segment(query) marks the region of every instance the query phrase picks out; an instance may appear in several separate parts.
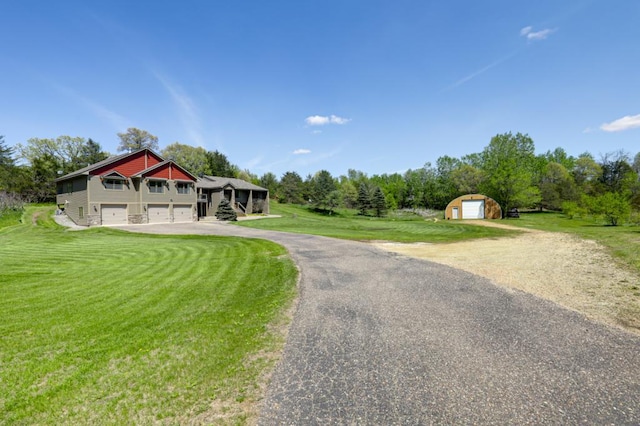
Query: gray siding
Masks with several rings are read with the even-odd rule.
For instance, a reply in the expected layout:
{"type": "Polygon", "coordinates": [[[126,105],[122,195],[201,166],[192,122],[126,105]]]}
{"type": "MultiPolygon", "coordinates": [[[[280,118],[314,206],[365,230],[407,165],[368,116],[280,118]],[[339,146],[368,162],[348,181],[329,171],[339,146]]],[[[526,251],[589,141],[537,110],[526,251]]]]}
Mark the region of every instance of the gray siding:
{"type": "Polygon", "coordinates": [[[56,199],[58,206],[62,207],[69,218],[74,221],[77,225],[87,225],[87,217],[89,213],[88,196],[86,176],[81,176],[69,181],[58,182],[58,193],[56,199]],[[80,217],[80,209],[82,209],[83,217],[80,217]],[[68,183],[71,183],[71,187],[69,187],[68,183]],[[72,192],[63,192],[70,190],[72,192]]]}
{"type": "Polygon", "coordinates": [[[136,187],[136,183],[131,179],[126,180],[122,190],[115,190],[107,189],[99,176],[90,176],[88,181],[89,195],[89,206],[90,212],[89,225],[94,225],[101,224],[100,211],[101,213],[101,205],[106,204],[126,204],[130,223],[139,223],[142,212],[142,207],[139,202],[136,187]]]}
{"type": "MultiPolygon", "coordinates": [[[[135,179],[128,179],[123,186],[123,190],[113,190],[107,189],[99,177],[82,175],[71,180],[72,186],[68,185],[69,181],[58,182],[58,188],[57,201],[58,205],[63,206],[68,216],[78,225],[93,226],[101,224],[101,206],[107,204],[127,204],[128,223],[146,223],[148,219],[146,208],[148,204],[165,204],[170,205],[171,219],[173,219],[173,205],[190,205],[195,213],[197,203],[197,194],[194,185],[190,186],[189,194],[179,194],[177,188],[177,182],[171,180],[166,182],[163,193],[150,193],[146,182],[135,179]],[[82,217],[80,217],[80,209],[82,209],[82,217]]],[[[197,220],[197,213],[194,214],[194,220],[197,220]]]]}

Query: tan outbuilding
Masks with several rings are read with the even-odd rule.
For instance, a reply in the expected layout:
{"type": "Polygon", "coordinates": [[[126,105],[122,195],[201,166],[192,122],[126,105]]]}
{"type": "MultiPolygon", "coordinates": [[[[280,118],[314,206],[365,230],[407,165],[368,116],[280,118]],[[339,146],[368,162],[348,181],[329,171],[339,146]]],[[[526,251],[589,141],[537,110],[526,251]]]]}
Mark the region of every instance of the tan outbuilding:
{"type": "Polygon", "coordinates": [[[491,198],[481,194],[467,194],[455,199],[448,204],[445,211],[445,219],[500,219],[502,216],[502,211],[500,206],[496,201],[491,198]]]}

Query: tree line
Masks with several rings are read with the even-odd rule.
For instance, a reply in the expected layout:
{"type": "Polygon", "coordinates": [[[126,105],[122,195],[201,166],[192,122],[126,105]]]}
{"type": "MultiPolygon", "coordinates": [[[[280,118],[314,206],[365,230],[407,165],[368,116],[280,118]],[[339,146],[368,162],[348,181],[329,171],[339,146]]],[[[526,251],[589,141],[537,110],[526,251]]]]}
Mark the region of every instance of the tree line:
{"type": "Polygon", "coordinates": [[[309,203],[318,208],[330,210],[338,206],[358,209],[363,214],[381,215],[385,209],[422,209],[444,210],[450,201],[462,195],[480,193],[491,197],[501,205],[504,216],[511,208],[563,211],[569,216],[591,216],[604,218],[612,226],[631,220],[638,222],[640,214],[640,152],[633,157],[622,151],[606,154],[599,159],[587,152],[575,157],[568,155],[562,147],[536,156],[534,142],[528,135],[505,133],[494,136],[482,152],[469,154],[459,158],[445,156],[438,158],[435,164],[427,163],[421,168],[399,173],[368,176],[365,172],[350,169],[345,176],[333,177],[324,169],[303,179],[295,172],[286,172],[279,180],[271,173],[264,174],[256,183],[268,188],[271,196],[285,203],[309,203]]]}
{"type": "MultiPolygon", "coordinates": [[[[569,217],[590,215],[604,218],[613,225],[638,218],[640,207],[640,152],[633,157],[622,151],[605,154],[598,159],[586,151],[577,157],[569,156],[562,147],[536,156],[534,142],[527,134],[504,133],[494,136],[482,151],[457,158],[446,156],[438,158],[435,164],[427,163],[419,169],[410,169],[403,173],[368,175],[364,172],[349,168],[346,175],[333,176],[325,169],[303,178],[296,171],[288,171],[279,178],[271,172],[258,176],[231,163],[224,154],[175,142],[159,152],[166,158],[172,159],[195,175],[209,175],[240,178],[269,189],[271,197],[283,203],[307,204],[330,213],[337,208],[355,208],[363,215],[383,216],[387,210],[404,209],[424,209],[443,210],[450,201],[464,194],[481,193],[494,199],[502,206],[503,214],[513,208],[564,211],[569,217]]],[[[77,137],[61,136],[55,139],[31,139],[11,150],[0,136],[0,193],[27,201],[47,202],[55,199],[55,178],[109,157],[95,140],[77,137]]],[[[158,139],[144,130],[132,128],[119,135],[118,152],[147,148],[158,151],[158,139]]]]}

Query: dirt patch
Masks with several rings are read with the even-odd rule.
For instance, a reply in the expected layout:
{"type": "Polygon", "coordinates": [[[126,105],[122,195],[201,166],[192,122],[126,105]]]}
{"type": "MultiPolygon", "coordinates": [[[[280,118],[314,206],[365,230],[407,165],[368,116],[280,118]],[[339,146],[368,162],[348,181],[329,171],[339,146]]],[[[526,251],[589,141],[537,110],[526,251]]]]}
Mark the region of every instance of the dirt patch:
{"type": "MultiPolygon", "coordinates": [[[[412,257],[421,258],[467,271],[487,278],[503,287],[521,290],[555,302],[565,307],[582,313],[591,319],[624,328],[640,335],[640,275],[622,267],[598,243],[566,234],[525,229],[523,234],[509,238],[476,240],[445,244],[431,244],[425,243],[407,244],[383,242],[374,243],[378,248],[412,257]]],[[[493,222],[477,221],[477,225],[500,227],[523,231],[523,229],[493,222]]]]}

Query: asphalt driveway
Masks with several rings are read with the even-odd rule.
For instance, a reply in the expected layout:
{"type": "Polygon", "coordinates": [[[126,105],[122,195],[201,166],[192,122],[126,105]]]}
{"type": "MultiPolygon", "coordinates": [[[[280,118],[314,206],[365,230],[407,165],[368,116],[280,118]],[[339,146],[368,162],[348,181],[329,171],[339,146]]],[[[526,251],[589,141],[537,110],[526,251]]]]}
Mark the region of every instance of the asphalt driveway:
{"type": "Polygon", "coordinates": [[[132,225],[120,228],[137,232],[229,235],[270,239],[285,246],[301,270],[300,299],[282,359],[275,372],[258,422],[263,425],[358,424],[640,424],[640,337],[589,321],[581,315],[525,293],[505,290],[478,276],[430,262],[387,253],[366,244],[312,236],[256,230],[218,223],[132,225]]]}

